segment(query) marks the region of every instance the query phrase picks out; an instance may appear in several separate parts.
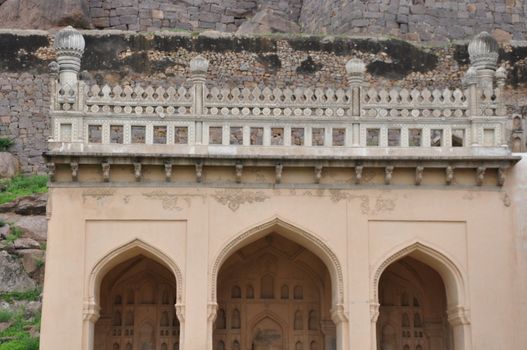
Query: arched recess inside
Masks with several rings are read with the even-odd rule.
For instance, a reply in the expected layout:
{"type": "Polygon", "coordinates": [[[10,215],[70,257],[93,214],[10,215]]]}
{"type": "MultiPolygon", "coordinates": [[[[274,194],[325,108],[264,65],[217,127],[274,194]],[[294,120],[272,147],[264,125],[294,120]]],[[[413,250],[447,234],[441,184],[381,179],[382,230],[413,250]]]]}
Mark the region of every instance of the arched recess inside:
{"type": "Polygon", "coordinates": [[[392,344],[383,344],[383,322],[396,329],[395,344],[398,349],[407,345],[411,348],[417,347],[433,350],[471,350],[471,338],[467,287],[465,283],[466,279],[462,271],[458,268],[459,264],[438,249],[419,241],[414,241],[397,248],[386,256],[380,263],[375,266],[371,290],[372,310],[372,349],[389,349],[392,344]],[[428,328],[423,320],[423,313],[428,319],[428,328]],[[440,330],[442,321],[445,328],[440,330]],[[388,295],[389,301],[382,296],[388,295]],[[384,312],[393,315],[380,314],[384,312]],[[395,314],[398,322],[393,318],[395,314]]]}
{"type": "Polygon", "coordinates": [[[140,342],[150,343],[156,348],[166,347],[177,348],[183,343],[184,306],[182,302],[183,280],[181,270],[168,256],[156,248],[137,239],[111,251],[96,263],[90,274],[85,293],[83,341],[83,350],[111,349],[117,344],[121,349],[141,347],[140,342]],[[108,322],[108,317],[114,321],[106,325],[101,325],[108,322]],[[117,314],[121,314],[121,322],[117,321],[117,314]],[[144,315],[158,315],[153,317],[144,315]]]}
{"type": "MultiPolygon", "coordinates": [[[[225,332],[214,331],[214,321],[219,306],[221,314],[228,313],[240,303],[243,310],[252,310],[244,304],[251,304],[253,313],[257,311],[259,303],[264,302],[268,304],[280,303],[290,309],[286,318],[288,326],[287,332],[292,344],[287,344],[287,348],[295,347],[297,340],[292,340],[294,316],[298,308],[304,308],[305,331],[306,335],[302,343],[308,347],[310,337],[317,340],[315,345],[321,350],[344,349],[347,343],[347,331],[344,325],[347,321],[344,309],[344,294],[342,268],[334,252],[316,235],[277,217],[265,223],[243,232],[224,245],[211,267],[210,280],[209,349],[217,348],[214,344],[228,343],[236,335],[227,328],[225,332]],[[299,284],[294,280],[288,280],[280,272],[288,269],[295,270],[298,275],[304,276],[305,285],[302,299],[294,299],[292,293],[282,292],[286,283],[291,290],[299,284]],[[255,293],[249,299],[243,294],[241,299],[231,300],[227,297],[230,292],[223,295],[218,288],[231,290],[233,284],[242,285],[251,285],[255,293]],[[317,270],[307,264],[303,266],[295,266],[298,254],[304,254],[317,263],[324,272],[326,277],[310,275],[309,269],[317,270]],[[223,271],[223,266],[239,266],[231,261],[245,255],[248,257],[240,271],[223,271]],[[316,319],[317,329],[308,330],[309,311],[316,319]],[[310,297],[312,304],[322,305],[311,311],[305,304],[310,297]],[[220,274],[228,275],[229,282],[219,283],[220,274]],[[270,268],[273,264],[282,268],[270,268]],[[318,290],[314,294],[309,290],[318,290]],[[332,331],[333,339],[329,338],[332,331]],[[329,336],[324,336],[325,331],[329,336]],[[317,299],[319,295],[323,299],[317,299]]],[[[249,339],[252,330],[243,330],[243,325],[247,326],[247,321],[254,316],[246,311],[241,317],[242,329],[239,336],[243,348],[252,346],[253,339],[249,339]]],[[[296,333],[300,337],[301,329],[296,333]]]]}

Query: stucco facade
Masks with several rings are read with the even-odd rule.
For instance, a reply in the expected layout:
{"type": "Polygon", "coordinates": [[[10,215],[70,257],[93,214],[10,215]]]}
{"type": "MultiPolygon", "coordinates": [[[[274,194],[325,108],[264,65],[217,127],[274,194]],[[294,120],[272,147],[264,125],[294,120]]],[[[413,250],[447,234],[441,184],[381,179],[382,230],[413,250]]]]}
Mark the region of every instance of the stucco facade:
{"type": "MultiPolygon", "coordinates": [[[[526,162],[503,146],[511,119],[500,108],[499,89],[493,103],[470,93],[471,88],[491,89],[501,73],[492,68],[492,41],[484,58],[472,47],[475,64],[467,76],[466,98],[452,97],[452,106],[437,106],[438,113],[458,108],[455,123],[428,112],[414,100],[413,120],[392,121],[374,103],[383,103],[384,93],[368,92],[370,100],[361,95],[363,64],[355,59],[347,65],[351,87],[346,104],[337,98],[319,106],[344,113],[345,122],[307,115],[298,122],[280,125],[281,119],[241,110],[250,124],[238,117],[238,104],[221,107],[226,98],[202,92],[208,64],[202,58],[190,62],[194,75],[192,96],[205,96],[204,100],[188,98],[180,91],[178,121],[165,127],[183,127],[190,117],[197,117],[187,128],[188,145],[177,145],[177,130],[161,145],[156,145],[156,123],[171,122],[174,110],[161,103],[169,119],[140,116],[143,109],[126,94],[111,96],[107,89],[82,96],[75,75],[80,63],[81,37],[69,31],[56,44],[65,54],[59,57],[60,88],[53,103],[54,131],[47,156],[52,180],[49,198],[49,233],[44,294],[41,349],[219,349],[340,349],[448,349],[452,350],[517,349],[527,343],[525,299],[526,292],[525,213],[526,162]],[[130,127],[122,145],[113,141],[116,119],[130,127]],[[417,149],[406,141],[418,125],[423,131],[417,149]],[[148,125],[141,144],[132,144],[141,131],[133,128],[143,121],[148,125]],[[343,129],[342,145],[332,143],[343,129]],[[115,107],[131,109],[122,117],[115,107]],[[274,144],[274,139],[284,136],[284,144],[274,144]],[[421,113],[436,120],[423,122],[421,113]],[[253,144],[261,131],[262,144],[253,144]],[[323,142],[316,144],[322,126],[323,142]],[[404,145],[390,146],[396,138],[404,145]],[[226,124],[230,117],[238,125],[226,124]],[[137,116],[129,117],[133,107],[137,116]]],[[[275,117],[282,106],[274,100],[275,117]]],[[[271,103],[265,92],[265,103],[271,103]]]]}

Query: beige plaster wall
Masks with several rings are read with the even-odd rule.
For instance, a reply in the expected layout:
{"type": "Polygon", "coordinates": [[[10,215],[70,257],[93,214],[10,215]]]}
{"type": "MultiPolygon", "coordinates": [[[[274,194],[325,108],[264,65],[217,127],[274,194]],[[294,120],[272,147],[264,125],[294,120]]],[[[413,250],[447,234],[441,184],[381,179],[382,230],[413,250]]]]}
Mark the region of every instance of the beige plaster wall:
{"type": "MultiPolygon", "coordinates": [[[[57,185],[50,190],[50,215],[41,343],[41,350],[72,349],[89,349],[89,331],[83,323],[83,309],[97,297],[90,285],[92,271],[100,260],[134,240],[141,240],[159,259],[168,259],[181,273],[180,306],[184,304],[182,328],[184,350],[205,349],[208,345],[208,304],[215,301],[211,276],[216,260],[232,241],[242,245],[260,237],[256,227],[277,219],[298,229],[291,230],[278,226],[268,228],[308,247],[328,265],[333,261],[316,244],[324,244],[333,252],[341,268],[344,307],[348,317],[344,332],[351,349],[370,349],[372,345],[371,305],[375,303],[375,277],[383,267],[383,262],[407,246],[426,247],[411,253],[437,269],[445,281],[449,307],[461,305],[469,310],[472,349],[515,349],[526,343],[527,311],[525,296],[527,258],[527,210],[527,160],[523,160],[510,172],[507,187],[452,187],[372,186],[346,190],[326,190],[313,188],[279,189],[190,187],[158,186],[76,186],[57,185]],[[255,232],[242,240],[235,239],[248,232],[255,232]],[[426,257],[426,249],[433,251],[434,257],[426,257]],[[441,259],[448,260],[452,267],[442,264],[441,259]],[[457,268],[457,280],[450,272],[457,268]]],[[[336,296],[337,274],[333,273],[334,302],[336,296]]],[[[330,271],[336,271],[335,266],[327,266],[330,271]]]]}

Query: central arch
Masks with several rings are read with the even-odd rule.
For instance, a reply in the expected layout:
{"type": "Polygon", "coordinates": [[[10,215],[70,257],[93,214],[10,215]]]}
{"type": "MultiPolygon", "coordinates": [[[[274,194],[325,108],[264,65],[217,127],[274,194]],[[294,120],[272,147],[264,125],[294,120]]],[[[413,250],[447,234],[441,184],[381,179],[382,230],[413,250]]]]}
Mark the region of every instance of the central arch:
{"type": "Polygon", "coordinates": [[[210,303],[214,305],[217,301],[217,281],[219,270],[224,262],[235,252],[241,248],[267,235],[272,232],[277,232],[292,241],[310,250],[322,260],[330,272],[332,287],[332,300],[333,308],[337,309],[344,304],[344,284],[342,267],[336,255],[328,245],[320,238],[313,233],[296,225],[290,223],[279,217],[275,218],[247,230],[231,239],[228,243],[223,246],[220,252],[214,260],[209,278],[209,287],[210,303]]]}
{"type": "MultiPolygon", "coordinates": [[[[282,238],[297,246],[301,249],[310,253],[314,259],[318,260],[320,265],[326,272],[328,280],[326,296],[332,296],[326,301],[327,309],[324,308],[326,317],[324,322],[328,322],[326,330],[320,330],[329,332],[324,341],[330,341],[332,332],[338,350],[345,349],[347,345],[347,318],[344,306],[344,283],[342,267],[336,255],[328,245],[319,237],[313,233],[301,228],[278,217],[274,217],[264,223],[244,231],[227,242],[222,248],[210,268],[209,293],[209,325],[208,348],[220,348],[222,341],[213,340],[213,334],[218,324],[222,324],[223,318],[216,322],[216,317],[231,317],[230,313],[223,309],[218,309],[218,280],[220,271],[227,260],[231,261],[235,253],[239,252],[243,255],[242,251],[269,239],[274,240],[273,236],[282,238]]],[[[248,289],[244,286],[230,290],[230,297],[235,298],[242,293],[244,298],[248,295],[256,294],[259,300],[278,298],[287,301],[287,294],[292,301],[297,296],[302,299],[300,289],[295,290],[295,285],[289,286],[273,284],[274,278],[263,273],[258,284],[262,287],[257,291],[251,287],[248,289]],[[275,296],[267,296],[270,290],[275,290],[275,296]]],[[[319,312],[313,311],[313,322],[322,322],[316,317],[319,312]]],[[[313,349],[318,348],[319,341],[313,341],[313,349]]],[[[309,315],[305,313],[305,324],[308,324],[309,315]]],[[[289,329],[293,329],[292,320],[288,325],[289,329]]],[[[321,348],[331,349],[332,347],[321,345],[321,348]]],[[[284,278],[279,276],[278,280],[284,278]]]]}

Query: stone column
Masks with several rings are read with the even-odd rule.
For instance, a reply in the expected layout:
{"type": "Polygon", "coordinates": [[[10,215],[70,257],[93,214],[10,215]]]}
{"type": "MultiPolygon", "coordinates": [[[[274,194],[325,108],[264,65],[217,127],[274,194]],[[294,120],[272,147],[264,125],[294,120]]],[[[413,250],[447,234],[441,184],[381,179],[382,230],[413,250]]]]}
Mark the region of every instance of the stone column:
{"type": "MultiPolygon", "coordinates": [[[[346,63],[346,69],[348,76],[348,81],[352,90],[352,99],[351,103],[352,111],[352,115],[356,121],[358,121],[360,117],[361,113],[361,105],[362,89],[364,85],[364,80],[366,69],[365,63],[361,60],[357,58],[353,58],[346,63]]],[[[355,123],[353,123],[352,129],[353,131],[352,144],[355,148],[360,146],[360,124],[357,122],[355,123]]]]}
{"type": "Polygon", "coordinates": [[[474,67],[470,67],[467,71],[463,79],[463,83],[468,89],[468,109],[469,117],[471,121],[471,146],[479,146],[478,134],[477,123],[475,123],[475,119],[477,118],[480,113],[478,112],[479,98],[478,100],[477,72],[474,67]]]}
{"type": "Polygon", "coordinates": [[[348,346],[349,342],[348,335],[349,337],[347,326],[348,322],[348,318],[344,310],[344,306],[338,303],[331,311],[331,317],[336,326],[336,350],[348,350],[348,346]]]}
{"type": "Polygon", "coordinates": [[[207,320],[207,327],[208,331],[207,338],[207,350],[211,350],[214,349],[213,339],[214,325],[217,316],[218,304],[216,303],[210,302],[207,307],[207,311],[208,315],[207,320]]]}
{"type": "MultiPolygon", "coordinates": [[[[209,63],[209,61],[199,54],[190,61],[190,65],[191,79],[193,83],[193,95],[192,114],[198,119],[200,119],[204,111],[204,90],[209,63]]],[[[203,141],[203,122],[196,120],[195,127],[195,142],[200,145],[203,141]]]]}
{"type": "Polygon", "coordinates": [[[82,347],[82,350],[94,350],[94,334],[95,324],[100,316],[100,309],[93,299],[85,303],[83,311],[82,347]]]}
{"type": "Polygon", "coordinates": [[[371,304],[370,302],[370,324],[371,322],[370,329],[371,338],[370,342],[371,346],[371,350],[376,350],[377,348],[377,322],[380,314],[379,307],[380,309],[380,304],[376,302],[372,302],[371,304]]]}
{"type": "Polygon", "coordinates": [[[472,350],[471,336],[470,323],[468,312],[468,310],[461,306],[457,306],[447,310],[448,320],[451,326],[453,331],[453,335],[454,349],[472,350]]]}

